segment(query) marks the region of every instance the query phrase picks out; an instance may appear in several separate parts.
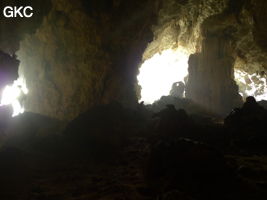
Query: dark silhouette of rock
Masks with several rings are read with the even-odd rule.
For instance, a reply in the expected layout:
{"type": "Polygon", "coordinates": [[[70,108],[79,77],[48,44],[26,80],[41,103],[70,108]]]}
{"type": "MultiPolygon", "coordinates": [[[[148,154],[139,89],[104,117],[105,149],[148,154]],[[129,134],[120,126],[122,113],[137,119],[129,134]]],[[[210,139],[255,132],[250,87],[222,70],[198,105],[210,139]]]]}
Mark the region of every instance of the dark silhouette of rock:
{"type": "Polygon", "coordinates": [[[194,200],[194,199],[181,192],[177,190],[172,190],[174,191],[170,191],[163,195],[162,199],[165,200],[179,200],[177,199],[182,200],[194,200]]]}
{"type": "Polygon", "coordinates": [[[173,83],[171,91],[170,90],[170,95],[174,97],[177,97],[182,98],[184,95],[185,89],[185,85],[184,83],[180,81],[181,82],[177,82],[173,83]]]}
{"type": "Polygon", "coordinates": [[[12,114],[13,110],[11,106],[0,106],[0,134],[3,134],[5,132],[12,117],[12,114]]]}
{"type": "Polygon", "coordinates": [[[245,127],[249,126],[253,127],[257,129],[257,127],[264,125],[264,123],[267,119],[266,120],[267,114],[267,110],[266,110],[256,102],[255,98],[251,96],[250,96],[246,98],[246,101],[242,107],[243,108],[236,108],[226,117],[225,121],[225,125],[228,126],[240,126],[245,127]]]}
{"type": "Polygon", "coordinates": [[[6,85],[14,83],[12,82],[18,78],[18,70],[19,62],[16,58],[15,56],[11,56],[1,51],[0,52],[0,91],[2,94],[2,90],[6,85]]]}
{"type": "Polygon", "coordinates": [[[29,183],[30,179],[29,169],[23,159],[23,152],[20,150],[15,148],[9,147],[10,148],[1,149],[0,152],[0,164],[1,162],[0,169],[0,195],[1,199],[20,199],[18,198],[25,199],[26,197],[25,190],[29,187],[29,183]]]}
{"type": "Polygon", "coordinates": [[[109,154],[115,152],[123,146],[126,142],[126,138],[132,134],[135,134],[139,127],[142,118],[139,114],[132,110],[127,109],[117,102],[113,102],[106,105],[101,105],[94,107],[86,112],[81,114],[75,119],[68,124],[63,134],[68,137],[72,142],[76,143],[78,148],[83,149],[87,152],[99,156],[109,154]]]}
{"type": "Polygon", "coordinates": [[[155,114],[154,113],[154,117],[158,118],[158,121],[156,127],[156,131],[159,136],[168,137],[175,137],[183,135],[186,131],[194,127],[194,124],[190,117],[187,115],[186,111],[182,109],[176,110],[174,106],[175,105],[167,105],[166,108],[159,112],[155,114]]]}
{"type": "Polygon", "coordinates": [[[267,127],[267,110],[266,110],[256,102],[255,98],[250,96],[246,98],[246,102],[244,104],[241,108],[236,108],[226,117],[224,121],[226,129],[229,133],[232,138],[234,144],[244,149],[256,150],[262,153],[266,152],[267,138],[265,131],[267,127]]]}
{"type": "Polygon", "coordinates": [[[262,100],[258,102],[259,104],[260,105],[266,109],[267,109],[267,101],[266,100],[262,100]]]}
{"type": "Polygon", "coordinates": [[[174,105],[176,109],[185,109],[188,114],[192,114],[206,116],[215,116],[214,114],[208,111],[199,105],[193,102],[192,100],[184,98],[180,98],[171,96],[162,96],[159,100],[153,103],[152,105],[146,107],[155,112],[158,112],[165,108],[166,106],[170,104],[174,105]]]}
{"type": "Polygon", "coordinates": [[[257,103],[255,98],[251,96],[250,96],[246,98],[246,102],[244,104],[242,108],[242,112],[243,110],[244,114],[251,115],[256,114],[254,115],[261,114],[263,111],[264,113],[264,108],[257,103]]]}
{"type": "Polygon", "coordinates": [[[251,96],[250,96],[246,98],[246,101],[242,107],[243,108],[236,108],[231,112],[229,116],[226,117],[225,121],[225,125],[228,126],[233,126],[238,127],[236,126],[243,127],[252,127],[256,129],[260,128],[265,125],[265,123],[267,119],[267,110],[266,110],[256,102],[255,98],[251,96]]]}
{"type": "Polygon", "coordinates": [[[216,193],[220,191],[226,190],[231,183],[234,176],[232,168],[229,167],[222,153],[205,144],[190,140],[181,138],[182,139],[170,140],[161,140],[151,146],[151,151],[145,171],[146,179],[153,189],[154,188],[162,192],[172,189],[180,189],[185,192],[190,192],[190,194],[203,193],[201,194],[217,195],[216,193]]]}

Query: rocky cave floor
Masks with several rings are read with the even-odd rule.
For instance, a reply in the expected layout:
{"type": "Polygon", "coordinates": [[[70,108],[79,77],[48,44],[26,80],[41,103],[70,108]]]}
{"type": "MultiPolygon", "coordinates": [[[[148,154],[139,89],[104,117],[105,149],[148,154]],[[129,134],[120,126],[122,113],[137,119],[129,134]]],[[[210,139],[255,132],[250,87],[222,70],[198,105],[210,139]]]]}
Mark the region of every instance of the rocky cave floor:
{"type": "Polygon", "coordinates": [[[223,125],[213,118],[201,117],[193,117],[182,110],[178,110],[170,106],[155,114],[149,111],[141,105],[135,110],[127,109],[116,103],[108,105],[98,106],[82,114],[69,123],[62,122],[32,113],[26,113],[9,121],[2,120],[0,162],[0,200],[90,200],[105,199],[124,200],[128,199],[137,200],[200,200],[204,199],[229,200],[239,199],[256,200],[267,199],[267,138],[266,133],[267,119],[266,110],[256,104],[245,106],[229,115],[223,125]]]}

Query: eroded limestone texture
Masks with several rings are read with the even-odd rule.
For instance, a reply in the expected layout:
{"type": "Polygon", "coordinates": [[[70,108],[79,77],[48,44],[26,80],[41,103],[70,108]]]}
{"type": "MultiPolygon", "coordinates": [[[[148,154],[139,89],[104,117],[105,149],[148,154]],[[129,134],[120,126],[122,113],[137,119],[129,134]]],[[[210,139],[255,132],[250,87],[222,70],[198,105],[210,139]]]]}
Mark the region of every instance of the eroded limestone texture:
{"type": "Polygon", "coordinates": [[[213,112],[222,114],[226,114],[230,112],[232,108],[241,105],[242,100],[238,93],[238,87],[233,79],[234,75],[234,65],[233,48],[231,40],[231,27],[226,28],[226,27],[219,28],[214,25],[203,28],[202,52],[192,55],[189,60],[189,75],[186,96],[196,102],[213,112]],[[211,30],[209,27],[216,28],[211,30]],[[224,30],[229,30],[228,32],[224,30]]]}
{"type": "MultiPolygon", "coordinates": [[[[241,69],[251,74],[266,71],[267,55],[266,27],[267,19],[266,10],[267,2],[263,0],[158,0],[154,1],[150,0],[94,0],[90,1],[82,0],[55,0],[47,1],[36,1],[35,8],[40,10],[40,15],[32,22],[21,20],[13,22],[1,19],[0,49],[12,54],[18,50],[17,54],[21,62],[19,73],[26,78],[29,93],[26,104],[26,110],[62,119],[71,119],[95,104],[106,103],[116,100],[128,105],[135,105],[140,94],[136,78],[141,61],[149,58],[160,51],[181,46],[193,55],[191,61],[196,64],[190,67],[191,73],[189,79],[187,90],[188,97],[216,112],[221,112],[239,103],[238,89],[234,81],[233,68],[241,69]]],[[[20,0],[25,3],[30,1],[20,0]]],[[[3,1],[2,6],[8,1],[3,1]]]]}
{"type": "Polygon", "coordinates": [[[156,8],[153,1],[118,1],[114,2],[105,0],[99,1],[90,1],[54,0],[52,9],[44,19],[40,27],[35,34],[27,35],[21,43],[19,52],[18,53],[21,64],[19,74],[25,77],[29,91],[26,106],[26,110],[43,114],[62,119],[71,119],[95,104],[107,103],[116,100],[128,105],[135,104],[137,100],[134,89],[136,80],[137,66],[141,59],[142,54],[147,43],[151,40],[152,36],[150,28],[154,20],[154,11],[156,8]]]}
{"type": "Polygon", "coordinates": [[[158,25],[153,27],[154,37],[153,42],[148,45],[143,57],[144,60],[165,49],[174,48],[181,46],[193,54],[189,61],[189,75],[186,96],[197,103],[214,112],[222,114],[229,111],[234,107],[240,105],[242,99],[238,94],[238,87],[234,80],[234,69],[241,69],[250,74],[259,73],[264,74],[266,70],[266,36],[264,35],[266,32],[266,1],[238,0],[233,0],[219,1],[215,0],[203,1],[187,1],[169,0],[163,2],[162,8],[159,13],[158,25]]]}

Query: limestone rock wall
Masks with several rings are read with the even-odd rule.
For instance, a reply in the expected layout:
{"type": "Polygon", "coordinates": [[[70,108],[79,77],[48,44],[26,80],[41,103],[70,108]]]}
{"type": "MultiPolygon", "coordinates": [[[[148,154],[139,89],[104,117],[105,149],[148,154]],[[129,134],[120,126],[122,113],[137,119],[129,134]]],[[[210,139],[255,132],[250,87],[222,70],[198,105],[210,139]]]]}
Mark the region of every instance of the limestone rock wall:
{"type": "MultiPolygon", "coordinates": [[[[0,49],[10,53],[16,52],[21,62],[19,75],[25,77],[29,91],[26,102],[26,110],[62,119],[71,119],[95,104],[106,103],[116,100],[128,105],[136,104],[139,93],[136,91],[138,68],[142,61],[165,49],[183,46],[192,55],[190,61],[190,72],[187,93],[188,97],[211,109],[219,112],[235,105],[239,100],[238,89],[234,81],[233,68],[239,68],[249,73],[262,72],[266,71],[267,55],[267,40],[265,35],[267,24],[266,8],[267,4],[265,0],[134,0],[52,0],[39,1],[21,0],[20,3],[33,4],[39,14],[32,21],[18,20],[11,21],[0,19],[0,49]]],[[[0,6],[19,2],[2,0],[0,6]]]]}
{"type": "Polygon", "coordinates": [[[153,1],[117,1],[103,0],[99,1],[71,0],[53,0],[51,9],[48,15],[44,18],[42,23],[34,34],[29,34],[20,42],[20,49],[17,53],[18,57],[21,61],[19,72],[26,80],[27,86],[29,90],[25,106],[26,110],[66,120],[72,119],[95,104],[106,103],[114,100],[119,101],[127,105],[135,104],[137,100],[134,89],[136,80],[137,66],[141,59],[146,44],[151,40],[152,36],[150,28],[154,20],[154,11],[155,7],[153,1]]]}
{"type": "MultiPolygon", "coordinates": [[[[202,43],[202,51],[198,54],[191,58],[196,61],[189,61],[189,79],[187,89],[187,96],[197,102],[214,112],[227,114],[232,108],[241,104],[241,97],[238,95],[239,89],[235,82],[234,69],[238,69],[250,74],[262,74],[262,78],[266,78],[266,51],[265,46],[267,37],[262,33],[265,32],[266,15],[262,9],[266,8],[266,1],[229,1],[228,6],[221,14],[215,15],[210,17],[203,22],[201,26],[201,34],[203,38],[202,43]]],[[[255,85],[259,84],[256,79],[253,80],[255,85]]]]}
{"type": "Polygon", "coordinates": [[[201,0],[197,1],[193,0],[168,0],[162,1],[162,5],[158,15],[158,20],[157,25],[153,26],[154,39],[148,46],[144,54],[143,59],[145,60],[151,57],[156,53],[166,49],[173,48],[180,46],[185,47],[190,53],[194,53],[201,50],[201,37],[200,28],[203,22],[209,17],[217,14],[222,12],[227,6],[227,0],[201,0]]]}
{"type": "Polygon", "coordinates": [[[207,1],[180,1],[170,0],[164,2],[162,8],[159,13],[158,25],[154,27],[154,40],[148,46],[144,55],[144,59],[150,58],[154,54],[165,49],[176,48],[181,46],[186,49],[191,56],[189,62],[189,72],[188,83],[186,89],[186,97],[191,99],[202,106],[213,112],[220,113],[230,112],[232,107],[239,104],[242,101],[238,94],[238,88],[234,81],[234,76],[233,71],[235,60],[235,50],[236,46],[232,43],[233,36],[232,29],[236,24],[235,20],[228,16],[228,11],[230,2],[226,0],[224,1],[211,0],[207,1]]]}

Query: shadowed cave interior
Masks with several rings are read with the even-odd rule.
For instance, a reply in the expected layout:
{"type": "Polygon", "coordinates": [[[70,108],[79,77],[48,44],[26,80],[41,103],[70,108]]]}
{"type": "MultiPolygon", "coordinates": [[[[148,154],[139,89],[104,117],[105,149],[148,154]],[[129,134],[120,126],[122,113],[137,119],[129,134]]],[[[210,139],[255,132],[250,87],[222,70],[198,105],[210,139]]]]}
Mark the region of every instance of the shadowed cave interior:
{"type": "Polygon", "coordinates": [[[6,6],[32,6],[34,10],[33,18],[6,18],[0,14],[0,200],[107,200],[111,199],[148,200],[238,200],[263,200],[267,199],[267,55],[267,2],[262,0],[77,0],[1,0],[0,5],[1,12],[6,6]]]}

